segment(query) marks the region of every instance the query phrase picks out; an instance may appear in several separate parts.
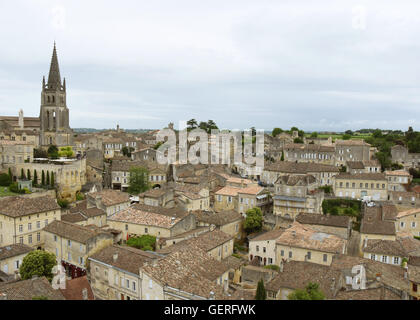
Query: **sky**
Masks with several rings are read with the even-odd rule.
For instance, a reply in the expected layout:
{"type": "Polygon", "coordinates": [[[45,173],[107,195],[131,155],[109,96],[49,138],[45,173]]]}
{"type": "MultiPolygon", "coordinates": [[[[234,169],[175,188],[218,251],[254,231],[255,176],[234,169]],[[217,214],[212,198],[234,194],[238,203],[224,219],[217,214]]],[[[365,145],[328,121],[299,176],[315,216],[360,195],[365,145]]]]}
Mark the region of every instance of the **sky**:
{"type": "Polygon", "coordinates": [[[115,128],[117,124],[126,129],[161,128],[172,122],[177,123],[194,118],[200,121],[214,120],[220,128],[243,129],[252,127],[269,130],[275,127],[290,129],[293,125],[306,131],[339,131],[375,128],[406,130],[410,126],[420,131],[420,0],[391,0],[316,0],[224,0],[200,1],[194,0],[160,1],[126,0],[116,1],[98,0],[80,1],[18,0],[0,2],[0,115],[17,115],[22,107],[26,116],[39,116],[42,75],[47,76],[54,42],[56,40],[61,76],[66,77],[68,106],[70,110],[70,125],[74,128],[115,128]]]}

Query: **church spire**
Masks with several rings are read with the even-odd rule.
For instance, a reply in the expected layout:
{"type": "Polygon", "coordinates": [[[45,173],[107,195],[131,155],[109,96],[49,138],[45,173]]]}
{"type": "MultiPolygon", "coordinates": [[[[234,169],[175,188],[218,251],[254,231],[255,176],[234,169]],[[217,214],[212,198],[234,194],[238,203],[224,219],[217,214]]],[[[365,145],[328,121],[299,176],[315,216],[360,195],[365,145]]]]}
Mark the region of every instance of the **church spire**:
{"type": "Polygon", "coordinates": [[[49,74],[48,79],[48,88],[51,89],[61,89],[61,80],[57,55],[55,41],[54,43],[54,47],[51,61],[49,74]]]}

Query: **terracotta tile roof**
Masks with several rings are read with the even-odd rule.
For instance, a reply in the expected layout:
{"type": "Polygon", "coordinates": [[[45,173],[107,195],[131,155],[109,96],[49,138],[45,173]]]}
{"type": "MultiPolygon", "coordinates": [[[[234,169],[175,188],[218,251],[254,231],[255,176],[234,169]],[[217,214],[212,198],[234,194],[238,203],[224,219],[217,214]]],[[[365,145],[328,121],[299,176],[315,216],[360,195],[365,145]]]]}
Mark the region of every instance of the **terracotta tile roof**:
{"type": "Polygon", "coordinates": [[[417,214],[420,214],[420,208],[414,208],[412,209],[407,210],[399,212],[398,211],[397,218],[407,217],[406,216],[417,214]]]}
{"type": "Polygon", "coordinates": [[[241,214],[235,211],[231,210],[227,211],[215,212],[199,210],[195,210],[197,211],[192,211],[198,221],[203,222],[209,224],[213,224],[217,226],[222,226],[231,223],[235,221],[242,220],[243,218],[241,214]]]}
{"type": "Polygon", "coordinates": [[[420,256],[420,241],[410,237],[411,238],[406,238],[399,238],[394,241],[390,240],[371,239],[367,241],[367,246],[363,248],[364,253],[365,252],[379,254],[383,254],[402,257],[407,257],[410,255],[415,255],[420,256]]]}
{"type": "Polygon", "coordinates": [[[143,271],[153,278],[166,286],[180,290],[205,298],[209,298],[212,291],[216,300],[224,299],[228,296],[224,292],[222,286],[217,284],[215,280],[229,270],[225,264],[212,258],[203,250],[197,249],[193,251],[189,248],[183,248],[183,249],[172,253],[162,259],[157,260],[154,264],[148,264],[142,267],[143,271]]]}
{"type": "Polygon", "coordinates": [[[178,251],[186,247],[196,247],[207,252],[215,248],[224,244],[234,238],[233,237],[217,229],[203,233],[189,239],[181,241],[168,247],[159,250],[156,252],[163,254],[167,254],[178,251]]]}
{"type": "Polygon", "coordinates": [[[112,238],[112,235],[109,233],[98,229],[94,230],[88,227],[78,225],[65,221],[55,220],[48,224],[43,230],[50,233],[58,235],[61,237],[82,243],[87,243],[91,239],[102,234],[109,234],[109,237],[112,238]]]}
{"type": "Polygon", "coordinates": [[[63,214],[61,217],[61,221],[64,221],[72,223],[76,223],[80,222],[87,221],[87,218],[80,213],[81,212],[77,212],[75,213],[71,213],[63,214]]]}
{"type": "Polygon", "coordinates": [[[309,224],[329,226],[346,228],[350,225],[351,226],[350,221],[351,223],[351,218],[347,216],[327,215],[320,214],[306,213],[301,213],[296,217],[296,221],[302,224],[309,224]]]}
{"type": "Polygon", "coordinates": [[[411,174],[404,170],[395,170],[393,171],[385,171],[385,175],[400,176],[404,176],[409,177],[410,175],[411,174]]]}
{"type": "Polygon", "coordinates": [[[88,208],[87,204],[87,200],[83,200],[75,205],[74,207],[70,208],[70,213],[80,213],[87,217],[93,217],[102,215],[106,215],[106,212],[103,210],[96,207],[90,207],[88,208]]]}
{"type": "Polygon", "coordinates": [[[365,141],[361,139],[345,140],[338,139],[334,141],[336,145],[353,146],[358,146],[356,145],[365,146],[369,146],[371,145],[365,142],[365,141]]]}
{"type": "Polygon", "coordinates": [[[94,254],[89,258],[112,266],[129,272],[138,275],[139,273],[139,268],[143,266],[146,262],[150,262],[157,257],[153,254],[137,249],[126,246],[113,245],[105,248],[99,251],[94,254]],[[116,258],[114,261],[114,256],[116,258]]]}
{"type": "Polygon", "coordinates": [[[339,287],[339,280],[341,276],[340,271],[332,270],[327,266],[321,265],[313,263],[300,261],[283,262],[283,271],[278,273],[271,281],[266,284],[266,290],[277,292],[282,288],[286,288],[294,290],[299,289],[304,289],[308,284],[310,282],[319,284],[321,290],[325,295],[327,299],[333,299],[339,287]]]}
{"type": "Polygon", "coordinates": [[[0,260],[4,260],[12,257],[24,254],[26,254],[34,250],[33,248],[28,246],[24,244],[11,244],[11,245],[0,247],[0,260]]]}
{"type": "Polygon", "coordinates": [[[188,211],[182,208],[177,207],[171,208],[166,208],[159,206],[151,206],[143,204],[133,204],[131,207],[135,209],[140,211],[154,213],[171,217],[180,218],[182,218],[190,214],[188,211]]]}
{"type": "Polygon", "coordinates": [[[347,161],[346,164],[349,169],[364,169],[365,167],[364,163],[361,161],[347,161]]]}
{"type": "Polygon", "coordinates": [[[240,267],[248,263],[248,261],[244,259],[242,259],[232,256],[228,256],[222,260],[222,264],[223,263],[230,269],[238,270],[240,267]]]}
{"type": "Polygon", "coordinates": [[[110,206],[123,203],[130,202],[129,195],[128,193],[125,193],[118,190],[106,189],[103,190],[98,192],[88,193],[88,196],[90,196],[96,199],[101,199],[102,203],[106,206],[110,206]]]}
{"type": "Polygon", "coordinates": [[[139,197],[145,198],[143,197],[154,198],[159,198],[170,192],[172,192],[171,191],[164,188],[159,188],[157,189],[151,189],[147,191],[140,194],[139,193],[139,197]]]}
{"type": "Polygon", "coordinates": [[[249,186],[245,188],[241,188],[238,192],[238,194],[242,194],[257,195],[261,193],[264,189],[264,188],[257,185],[253,186],[249,186]]]}
{"type": "Polygon", "coordinates": [[[276,229],[274,230],[268,231],[258,235],[250,239],[249,241],[259,241],[276,240],[284,233],[285,229],[276,229]]]}
{"type": "Polygon", "coordinates": [[[396,207],[393,205],[384,204],[384,205],[372,207],[366,207],[365,210],[364,216],[361,222],[360,232],[367,234],[374,234],[395,235],[396,233],[394,219],[397,213],[396,207]]]}
{"type": "Polygon", "coordinates": [[[12,217],[19,217],[31,214],[44,212],[61,209],[57,203],[55,198],[49,196],[45,196],[33,198],[29,198],[24,196],[18,196],[14,197],[10,197],[0,198],[0,214],[12,217]]]}
{"type": "Polygon", "coordinates": [[[240,188],[228,186],[226,186],[222,188],[215,193],[217,195],[235,196],[237,196],[237,195],[240,190],[240,188]]]}
{"type": "Polygon", "coordinates": [[[80,277],[69,280],[66,281],[66,288],[64,289],[60,289],[61,293],[62,293],[66,300],[85,300],[83,296],[83,290],[86,290],[87,298],[86,300],[94,300],[94,296],[90,285],[88,279],[87,281],[87,276],[84,276],[80,277]]]}
{"type": "Polygon", "coordinates": [[[369,288],[362,290],[351,290],[339,291],[336,296],[334,300],[401,300],[401,297],[388,288],[383,286],[376,288],[369,288]]]}
{"type": "Polygon", "coordinates": [[[325,252],[336,253],[343,253],[346,244],[345,240],[333,235],[315,231],[309,228],[304,226],[297,222],[294,222],[290,228],[284,231],[276,241],[277,244],[308,249],[316,250],[325,252]]]}
{"type": "Polygon", "coordinates": [[[339,168],[336,166],[323,164],[302,162],[298,162],[298,163],[290,161],[280,161],[278,162],[267,162],[264,167],[264,171],[270,171],[286,173],[305,174],[309,173],[322,172],[339,172],[339,168]]]}
{"type": "Polygon", "coordinates": [[[382,283],[393,288],[403,291],[409,291],[409,284],[408,280],[404,278],[404,270],[401,266],[393,265],[372,260],[363,258],[350,256],[341,254],[333,255],[332,263],[329,267],[333,270],[338,270],[342,272],[347,275],[350,275],[352,268],[356,265],[363,265],[365,269],[366,273],[367,280],[375,280],[378,274],[380,275],[382,283]]]}
{"type": "Polygon", "coordinates": [[[0,294],[7,294],[7,300],[33,300],[34,297],[39,297],[41,296],[46,297],[50,300],[65,300],[63,294],[58,290],[53,289],[51,285],[48,280],[44,277],[38,278],[19,281],[4,283],[0,283],[0,294]]]}
{"type": "Polygon", "coordinates": [[[115,221],[129,223],[151,226],[155,226],[163,228],[170,229],[176,225],[182,219],[169,216],[142,210],[136,208],[132,206],[121,211],[109,217],[107,221],[115,221]]]}

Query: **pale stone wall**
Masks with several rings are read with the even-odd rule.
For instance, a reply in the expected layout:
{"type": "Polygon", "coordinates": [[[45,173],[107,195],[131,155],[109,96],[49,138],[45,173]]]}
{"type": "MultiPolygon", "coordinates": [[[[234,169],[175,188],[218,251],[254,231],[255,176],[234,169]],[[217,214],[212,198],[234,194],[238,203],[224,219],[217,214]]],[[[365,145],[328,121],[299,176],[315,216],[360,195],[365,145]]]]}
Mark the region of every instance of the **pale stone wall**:
{"type": "Polygon", "coordinates": [[[23,254],[12,257],[6,259],[0,260],[0,271],[2,271],[6,273],[6,274],[13,275],[16,273],[14,272],[19,272],[19,268],[22,263],[23,258],[28,254],[26,253],[24,254],[23,254]]]}
{"type": "MultiPolygon", "coordinates": [[[[294,247],[286,246],[281,244],[277,244],[276,249],[276,260],[278,264],[283,259],[288,259],[292,261],[305,261],[318,264],[325,265],[331,265],[334,254],[328,252],[318,251],[313,249],[309,249],[294,247]],[[306,257],[309,251],[311,254],[311,259],[307,259],[306,257]],[[291,252],[291,257],[290,255],[291,252]]],[[[344,254],[346,252],[340,252],[344,254]]]]}
{"type": "Polygon", "coordinates": [[[5,246],[17,243],[22,243],[35,248],[44,246],[44,239],[42,230],[46,225],[54,220],[61,220],[61,209],[49,211],[15,218],[0,214],[0,246],[5,246]]]}
{"type": "Polygon", "coordinates": [[[397,217],[395,221],[395,228],[397,232],[406,232],[410,233],[414,236],[420,237],[420,211],[418,214],[414,214],[401,217],[397,217]]]}

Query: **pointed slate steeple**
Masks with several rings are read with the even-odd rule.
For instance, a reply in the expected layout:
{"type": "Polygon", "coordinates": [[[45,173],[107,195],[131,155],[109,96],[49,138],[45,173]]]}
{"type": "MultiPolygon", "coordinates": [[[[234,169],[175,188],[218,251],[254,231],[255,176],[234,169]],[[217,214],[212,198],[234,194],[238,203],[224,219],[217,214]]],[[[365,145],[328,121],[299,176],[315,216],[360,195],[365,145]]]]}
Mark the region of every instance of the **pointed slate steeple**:
{"type": "Polygon", "coordinates": [[[48,79],[48,88],[51,89],[61,89],[61,80],[57,55],[55,41],[54,43],[54,47],[51,61],[49,74],[48,79]]]}

